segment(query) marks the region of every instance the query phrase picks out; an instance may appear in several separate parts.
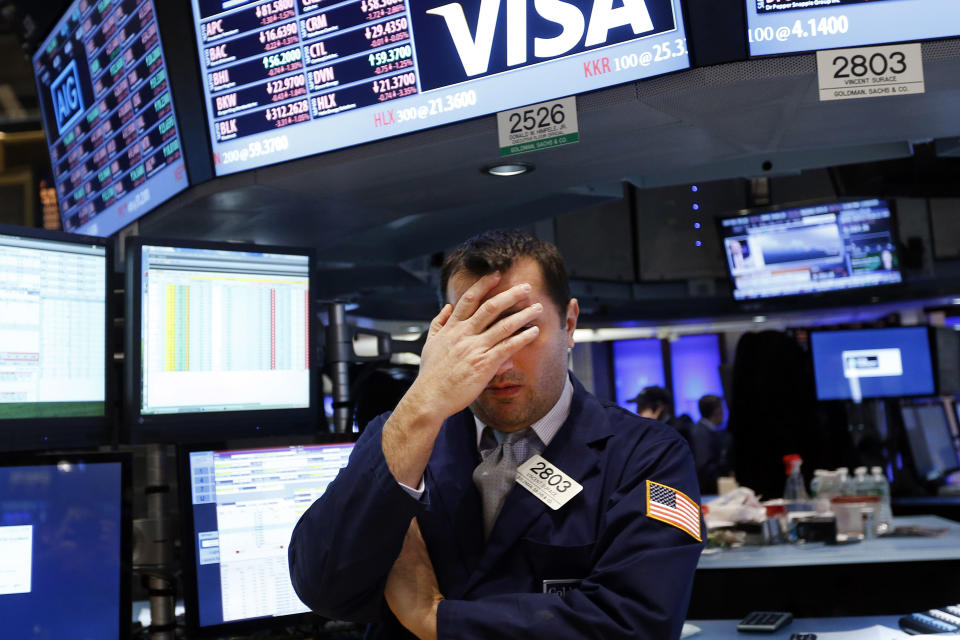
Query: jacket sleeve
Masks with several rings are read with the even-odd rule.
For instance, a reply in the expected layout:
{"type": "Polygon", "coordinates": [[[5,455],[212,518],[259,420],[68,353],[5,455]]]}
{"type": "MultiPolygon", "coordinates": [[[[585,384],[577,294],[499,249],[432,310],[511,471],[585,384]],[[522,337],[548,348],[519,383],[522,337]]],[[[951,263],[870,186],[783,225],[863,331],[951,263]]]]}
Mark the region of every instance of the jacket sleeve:
{"type": "Polygon", "coordinates": [[[388,574],[399,552],[411,519],[423,511],[424,503],[413,498],[399,485],[387,466],[381,447],[381,435],[386,416],[381,416],[370,423],[358,441],[347,464],[323,494],[304,513],[294,529],[288,551],[290,574],[294,589],[302,601],[314,611],[326,617],[359,622],[378,621],[386,609],[383,592],[388,574]]]}
{"type": "MultiPolygon", "coordinates": [[[[694,573],[703,544],[697,538],[675,526],[647,516],[647,479],[681,491],[698,505],[700,500],[692,457],[685,443],[676,438],[663,442],[643,445],[644,453],[634,452],[632,459],[639,460],[627,466],[616,493],[609,499],[594,553],[593,569],[577,588],[562,595],[533,593],[497,595],[470,601],[443,600],[438,609],[438,635],[441,640],[476,640],[498,637],[556,640],[595,638],[605,640],[660,640],[679,638],[689,601],[694,573]]],[[[703,538],[702,518],[698,538],[703,538]]]]}

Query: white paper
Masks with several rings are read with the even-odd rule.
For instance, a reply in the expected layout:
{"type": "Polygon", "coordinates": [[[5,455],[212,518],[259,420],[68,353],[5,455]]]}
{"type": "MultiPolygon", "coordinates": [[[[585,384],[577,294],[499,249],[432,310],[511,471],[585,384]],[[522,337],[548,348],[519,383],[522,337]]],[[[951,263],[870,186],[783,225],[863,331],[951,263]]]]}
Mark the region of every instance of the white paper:
{"type": "MultiPolygon", "coordinates": [[[[813,630],[804,632],[811,632],[816,633],[817,640],[899,640],[905,638],[917,638],[926,636],[912,636],[902,631],[881,625],[874,626],[857,630],[838,632],[820,632],[813,630]]],[[[945,636],[937,636],[937,638],[941,638],[945,636]]]]}
{"type": "Polygon", "coordinates": [[[20,525],[0,527],[0,595],[27,593],[31,592],[32,548],[32,525],[20,525]]]}

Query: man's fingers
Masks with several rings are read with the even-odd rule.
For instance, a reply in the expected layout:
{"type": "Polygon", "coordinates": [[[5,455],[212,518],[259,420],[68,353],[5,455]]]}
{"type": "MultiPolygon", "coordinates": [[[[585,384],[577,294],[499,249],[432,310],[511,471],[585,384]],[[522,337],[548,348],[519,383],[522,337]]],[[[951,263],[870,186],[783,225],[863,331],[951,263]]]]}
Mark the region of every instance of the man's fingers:
{"type": "Polygon", "coordinates": [[[543,305],[537,302],[511,314],[501,319],[483,333],[484,342],[489,348],[510,338],[522,330],[542,315],[543,305]]]}
{"type": "Polygon", "coordinates": [[[456,321],[463,321],[469,319],[476,311],[484,297],[489,291],[493,289],[500,280],[502,275],[498,270],[482,277],[473,284],[458,300],[451,317],[456,321]]]}
{"type": "Polygon", "coordinates": [[[438,332],[447,322],[453,312],[453,306],[449,303],[444,305],[440,312],[434,318],[431,323],[428,335],[432,336],[438,332]]]}
{"type": "Polygon", "coordinates": [[[524,329],[507,339],[500,342],[488,351],[488,356],[493,360],[502,364],[523,348],[535,340],[539,334],[539,326],[533,325],[524,329]]]}
{"type": "Polygon", "coordinates": [[[480,305],[469,321],[474,332],[480,333],[506,315],[514,308],[527,302],[532,288],[529,283],[521,283],[488,299],[480,305]]]}

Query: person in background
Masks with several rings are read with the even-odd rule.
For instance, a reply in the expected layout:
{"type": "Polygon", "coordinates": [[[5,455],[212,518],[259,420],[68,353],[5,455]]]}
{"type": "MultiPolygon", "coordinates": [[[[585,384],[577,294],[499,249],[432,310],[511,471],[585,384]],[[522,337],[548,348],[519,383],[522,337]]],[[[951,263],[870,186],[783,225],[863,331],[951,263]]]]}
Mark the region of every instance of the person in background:
{"type": "Polygon", "coordinates": [[[720,396],[708,394],[701,397],[697,403],[702,418],[691,427],[689,442],[694,456],[701,492],[705,494],[717,494],[717,478],[730,472],[726,457],[728,446],[726,432],[719,429],[724,420],[724,400],[720,396]]]}
{"type": "Polygon", "coordinates": [[[627,401],[637,404],[637,414],[643,417],[661,421],[665,421],[669,416],[672,403],[672,396],[667,390],[662,387],[653,385],[645,387],[633,398],[627,401]]]}

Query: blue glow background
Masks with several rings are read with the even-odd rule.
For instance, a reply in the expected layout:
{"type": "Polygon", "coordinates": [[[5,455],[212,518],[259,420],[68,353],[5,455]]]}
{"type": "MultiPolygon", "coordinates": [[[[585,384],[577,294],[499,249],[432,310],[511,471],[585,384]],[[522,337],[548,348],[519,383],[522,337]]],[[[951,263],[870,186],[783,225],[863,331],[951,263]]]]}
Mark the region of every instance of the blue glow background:
{"type": "Polygon", "coordinates": [[[654,338],[617,341],[612,343],[614,369],[615,399],[618,405],[630,411],[636,411],[636,405],[626,401],[635,396],[643,388],[651,385],[666,386],[661,347],[661,340],[654,338]]]}
{"type": "Polygon", "coordinates": [[[714,394],[722,397],[723,393],[719,369],[721,362],[719,343],[719,337],[715,334],[682,336],[671,343],[671,363],[675,409],[676,415],[689,414],[695,422],[700,416],[697,404],[700,397],[706,394],[714,394]]]}

